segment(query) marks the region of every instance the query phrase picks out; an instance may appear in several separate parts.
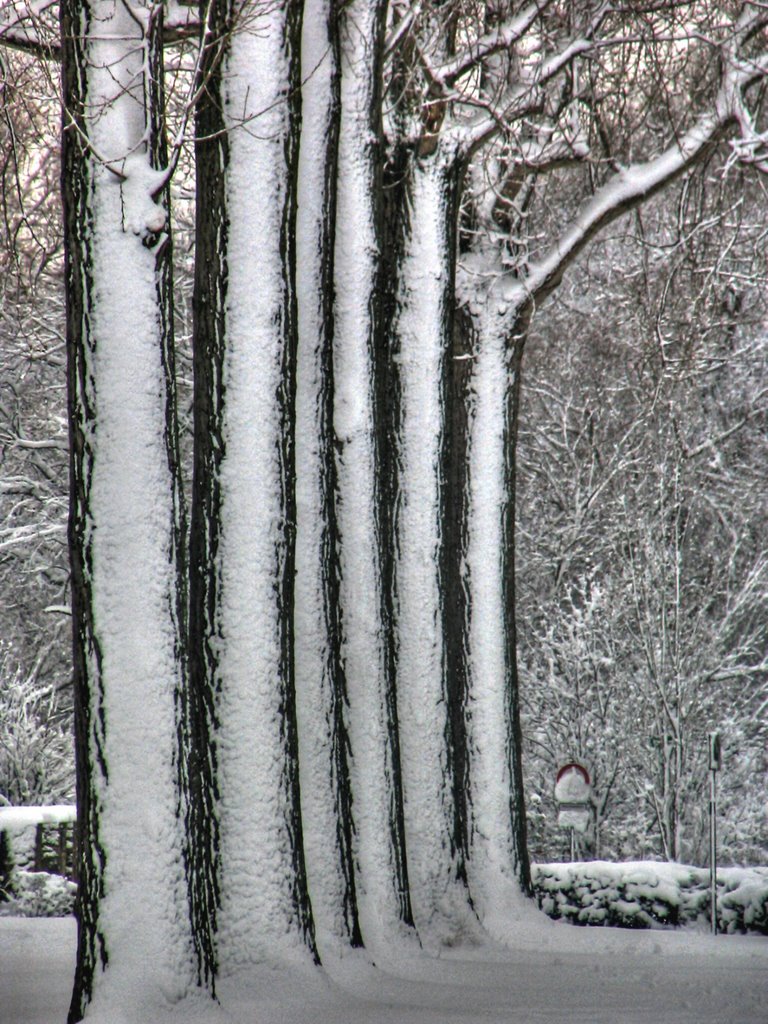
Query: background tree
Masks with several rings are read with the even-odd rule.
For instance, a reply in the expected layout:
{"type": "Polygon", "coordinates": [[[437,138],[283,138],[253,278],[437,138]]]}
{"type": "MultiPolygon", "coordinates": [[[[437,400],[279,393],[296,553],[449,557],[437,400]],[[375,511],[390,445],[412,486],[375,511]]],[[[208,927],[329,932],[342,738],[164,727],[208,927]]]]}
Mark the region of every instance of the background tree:
{"type": "MultiPolygon", "coordinates": [[[[599,246],[537,321],[537,347],[530,352],[521,437],[521,621],[526,703],[530,717],[528,770],[532,788],[543,800],[558,757],[581,756],[592,764],[596,776],[603,847],[612,856],[658,856],[702,862],[706,857],[705,779],[706,731],[721,727],[728,751],[722,785],[743,786],[743,770],[762,773],[760,727],[754,715],[764,695],[765,538],[760,510],[765,446],[763,260],[748,205],[763,198],[715,160],[636,218],[630,230],[599,246]],[[587,313],[596,294],[610,296],[610,312],[595,332],[587,313]],[[584,342],[576,352],[562,343],[577,334],[584,342]],[[733,295],[739,293],[739,315],[734,317],[733,295]]],[[[537,830],[536,857],[551,855],[552,843],[537,830]]],[[[736,859],[754,857],[754,847],[744,847],[736,859]]]]}
{"type": "Polygon", "coordinates": [[[0,662],[0,677],[2,681],[2,709],[3,731],[0,737],[0,805],[50,804],[72,802],[74,791],[71,767],[71,733],[68,713],[62,710],[56,694],[51,687],[41,683],[34,675],[25,676],[13,662],[6,648],[0,662]]]}
{"type": "Polygon", "coordinates": [[[3,595],[2,636],[27,673],[36,672],[56,688],[69,685],[71,673],[68,645],[68,575],[66,537],[67,446],[65,404],[62,268],[62,234],[58,193],[59,160],[57,131],[58,105],[47,63],[28,53],[4,49],[0,58],[0,190],[3,225],[0,260],[0,589],[3,595]]]}

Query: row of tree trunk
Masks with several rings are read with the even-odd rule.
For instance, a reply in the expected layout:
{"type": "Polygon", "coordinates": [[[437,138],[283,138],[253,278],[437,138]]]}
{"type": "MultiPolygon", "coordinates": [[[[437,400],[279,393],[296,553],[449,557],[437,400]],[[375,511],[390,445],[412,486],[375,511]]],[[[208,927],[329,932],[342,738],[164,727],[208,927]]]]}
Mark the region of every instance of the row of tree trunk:
{"type": "Polygon", "coordinates": [[[83,836],[78,972],[70,1020],[110,999],[140,973],[146,999],[175,998],[194,980],[214,990],[218,976],[277,955],[319,958],[345,945],[374,947],[401,933],[445,939],[476,924],[492,900],[514,903],[528,886],[513,657],[506,604],[508,464],[504,457],[506,376],[495,375],[490,433],[482,421],[483,381],[454,347],[453,294],[460,160],[382,152],[381,77],[385,4],[307,2],[266,7],[211,4],[196,118],[197,211],[194,310],[194,469],[188,539],[179,465],[172,326],[171,245],[161,83],[160,12],[155,5],[62,4],[66,109],[64,143],[72,480],[71,533],[77,681],[78,796],[83,836]]]}
{"type": "MultiPolygon", "coordinates": [[[[515,206],[525,223],[520,181],[584,157],[567,102],[545,103],[543,91],[591,44],[611,5],[587,5],[582,35],[563,39],[561,20],[544,5],[487,5],[488,26],[459,51],[460,17],[435,5],[392,19],[383,0],[288,0],[276,4],[213,0],[201,7],[202,42],[194,91],[197,203],[194,300],[194,466],[189,515],[183,494],[175,379],[169,181],[177,152],[166,153],[162,5],[146,0],[61,0],[65,116],[63,142],[71,481],[71,544],[81,851],[78,966],[70,1020],[120,1002],[143,1020],[156,1005],[272,957],[318,960],[352,946],[375,950],[400,935],[435,944],[484,927],[501,935],[519,911],[529,885],[514,648],[514,444],[520,361],[530,309],[557,285],[566,266],[597,231],[687,169],[738,116],[737,103],[761,69],[724,60],[722,88],[709,108],[649,163],[614,170],[530,266],[493,226],[515,206]],[[506,172],[475,199],[461,282],[456,281],[460,214],[472,159],[506,121],[506,172]],[[522,63],[501,57],[538,24],[522,63]],[[407,35],[417,18],[427,51],[407,35]]],[[[761,13],[740,19],[736,40],[753,38],[761,13]]]]}

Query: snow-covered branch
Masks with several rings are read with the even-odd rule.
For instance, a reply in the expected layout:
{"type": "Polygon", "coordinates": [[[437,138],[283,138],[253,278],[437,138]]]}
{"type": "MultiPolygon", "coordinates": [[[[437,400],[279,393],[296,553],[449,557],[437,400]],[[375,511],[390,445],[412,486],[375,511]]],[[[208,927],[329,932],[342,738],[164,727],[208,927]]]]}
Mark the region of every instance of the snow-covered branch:
{"type": "Polygon", "coordinates": [[[504,300],[520,304],[528,298],[534,299],[541,298],[557,285],[566,267],[600,229],[650,196],[693,163],[717,137],[724,126],[723,120],[711,111],[702,117],[688,133],[652,161],[623,168],[592,196],[545,257],[530,267],[524,282],[511,275],[507,277],[502,290],[504,300]]]}
{"type": "Polygon", "coordinates": [[[598,231],[648,198],[687,169],[702,156],[732,122],[738,122],[745,90],[768,71],[768,55],[762,55],[759,59],[726,67],[724,80],[710,110],[699,116],[691,128],[654,159],[622,168],[588,200],[548,253],[539,261],[530,266],[527,276],[522,280],[511,274],[506,276],[501,292],[504,301],[520,305],[528,299],[539,300],[558,284],[565,269],[598,231]]]}
{"type": "Polygon", "coordinates": [[[537,68],[534,73],[517,84],[508,96],[505,104],[498,109],[493,105],[475,99],[474,104],[487,110],[488,116],[480,119],[466,128],[454,130],[460,137],[460,149],[468,157],[493,136],[514,122],[539,111],[543,104],[543,88],[579,57],[589,53],[595,45],[589,38],[583,37],[571,42],[568,47],[537,68]]]}
{"type": "Polygon", "coordinates": [[[33,53],[44,58],[60,59],[60,49],[56,36],[58,25],[57,18],[51,14],[53,8],[57,7],[59,0],[15,0],[0,11],[0,43],[13,49],[17,49],[33,53]]]}
{"type": "MultiPolygon", "coordinates": [[[[0,44],[15,49],[31,53],[46,59],[61,60],[61,48],[58,39],[58,0],[13,0],[0,11],[0,44]]],[[[197,7],[179,3],[178,0],[171,0],[164,6],[163,27],[163,44],[170,45],[196,37],[200,34],[201,22],[197,7]]]]}
{"type": "MultiPolygon", "coordinates": [[[[553,81],[567,68],[573,66],[579,57],[590,54],[598,45],[602,48],[624,42],[623,37],[598,41],[596,37],[611,8],[610,4],[602,2],[583,32],[570,39],[564,47],[530,67],[522,69],[518,80],[500,101],[485,102],[478,96],[469,101],[465,96],[462,101],[485,109],[488,115],[460,130],[460,147],[463,153],[469,156],[491,137],[508,125],[540,110],[543,105],[544,88],[553,81]]],[[[509,39],[504,48],[510,49],[516,40],[510,26],[509,39]]],[[[523,35],[522,26],[523,12],[516,21],[520,30],[519,40],[523,35]]],[[[486,56],[502,50],[502,46],[481,55],[486,56]]],[[[540,4],[539,13],[544,8],[540,4]]]]}
{"type": "Polygon", "coordinates": [[[459,78],[476,67],[489,57],[503,50],[508,50],[522,39],[541,15],[551,4],[551,0],[543,0],[533,3],[516,15],[470,43],[465,50],[440,66],[432,69],[433,78],[447,88],[452,87],[459,78]]]}

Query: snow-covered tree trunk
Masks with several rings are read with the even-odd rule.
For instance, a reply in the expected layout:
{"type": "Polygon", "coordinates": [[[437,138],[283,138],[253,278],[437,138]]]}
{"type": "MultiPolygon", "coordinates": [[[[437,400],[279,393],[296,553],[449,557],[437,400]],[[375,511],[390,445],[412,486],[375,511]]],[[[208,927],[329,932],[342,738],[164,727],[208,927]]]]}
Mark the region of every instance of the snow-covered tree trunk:
{"type": "Polygon", "coordinates": [[[347,680],[356,861],[359,866],[358,901],[363,937],[366,943],[412,919],[405,851],[397,710],[394,686],[391,596],[381,576],[388,570],[388,534],[382,491],[384,485],[383,452],[386,443],[377,373],[381,324],[379,284],[381,231],[380,64],[383,55],[384,3],[356,0],[340,7],[341,55],[341,107],[338,161],[335,248],[335,329],[333,355],[334,401],[333,417],[338,495],[337,510],[341,572],[339,599],[342,612],[342,648],[347,680]]]}
{"type": "Polygon", "coordinates": [[[351,787],[346,670],[342,652],[342,611],[339,604],[339,532],[336,513],[336,471],[333,428],[333,275],[337,159],[340,104],[339,26],[336,5],[328,0],[309,0],[304,8],[302,50],[302,129],[298,178],[297,260],[298,338],[296,414],[296,588],[295,592],[296,682],[303,826],[308,878],[320,951],[337,944],[361,945],[355,874],[353,796],[351,787]]]}
{"type": "Polygon", "coordinates": [[[455,552],[445,547],[454,538],[445,532],[447,493],[445,485],[447,371],[452,339],[453,281],[459,174],[455,162],[439,155],[409,163],[407,186],[403,187],[403,236],[397,266],[398,283],[391,346],[390,388],[397,396],[396,440],[397,494],[393,510],[393,539],[398,712],[401,737],[409,875],[415,918],[423,938],[462,925],[469,909],[466,888],[466,799],[461,687],[455,686],[456,667],[449,657],[446,633],[446,573],[455,552]]]}
{"type": "Polygon", "coordinates": [[[183,796],[177,755],[178,701],[183,681],[184,577],[173,360],[169,238],[163,173],[161,9],[152,3],[62,2],[64,121],[63,144],[71,478],[70,544],[72,571],[79,834],[78,958],[70,1019],[116,1020],[117,1008],[128,1007],[126,1019],[146,1019],[152,1008],[182,997],[192,978],[183,865],[183,796]]]}
{"type": "MultiPolygon", "coordinates": [[[[487,927],[505,927],[496,911],[499,905],[513,906],[517,892],[529,887],[522,780],[515,644],[514,576],[514,460],[521,356],[532,308],[557,287],[567,266],[600,230],[662,188],[705,154],[733,114],[734,84],[728,73],[710,111],[702,115],[662,153],[647,162],[619,170],[583,204],[539,260],[523,267],[515,265],[493,222],[493,209],[480,216],[487,233],[478,232],[466,261],[462,297],[472,318],[475,350],[472,354],[466,561],[469,598],[467,712],[469,789],[472,819],[468,876],[475,904],[487,927]]],[[[543,148],[530,147],[527,163],[546,169],[552,160],[551,139],[546,137],[543,148]]],[[[497,200],[491,189],[490,202],[494,208],[497,200]]]]}
{"type": "Polygon", "coordinates": [[[531,883],[526,848],[514,615],[514,458],[522,333],[522,323],[517,323],[511,336],[498,330],[495,302],[490,307],[476,322],[473,331],[474,346],[470,384],[466,563],[469,611],[466,623],[467,675],[466,717],[470,816],[468,874],[475,906],[486,927],[496,931],[494,921],[499,920],[500,930],[531,883]]]}
{"type": "MultiPolygon", "coordinates": [[[[736,59],[736,42],[722,45],[724,83],[710,110],[648,164],[620,168],[575,208],[562,234],[527,264],[510,226],[519,169],[552,170],[581,153],[577,115],[565,117],[561,72],[590,49],[611,5],[598,5],[579,39],[565,39],[552,5],[527,4],[488,33],[447,5],[388,6],[384,0],[218,0],[202,5],[205,39],[198,87],[193,516],[190,546],[189,686],[184,688],[184,587],[175,421],[160,118],[160,4],[63,1],[69,370],[72,456],[72,548],[83,857],[79,964],[72,1020],[93,996],[104,1008],[130,988],[155,1006],[188,987],[195,953],[199,980],[214,991],[217,975],[276,957],[308,961],[317,956],[310,890],[328,947],[382,943],[417,923],[428,940],[474,925],[470,907],[490,927],[528,884],[514,657],[514,437],[520,358],[528,311],[558,285],[566,266],[599,230],[661,188],[706,152],[733,119],[749,130],[744,93],[763,72],[736,59]],[[458,171],[475,159],[482,163],[498,207],[462,298],[472,328],[463,339],[453,321],[456,217],[465,184],[458,171]],[[512,60],[493,89],[483,84],[483,65],[509,49],[512,60]],[[131,785],[136,762],[143,766],[141,792],[131,785]]],[[[745,13],[732,38],[747,43],[766,22],[745,13]]]]}
{"type": "Polygon", "coordinates": [[[295,286],[295,188],[300,120],[299,60],[301,4],[290,2],[278,5],[224,4],[213,20],[231,32],[224,38],[220,79],[209,82],[205,102],[219,108],[228,143],[211,146],[206,190],[198,196],[203,219],[209,194],[219,203],[218,230],[208,230],[198,250],[196,361],[196,401],[207,414],[198,418],[195,500],[203,506],[193,524],[195,630],[192,637],[197,710],[205,712],[201,732],[209,744],[197,757],[211,761],[210,779],[203,775],[202,785],[211,785],[218,837],[217,879],[206,891],[218,899],[214,956],[227,972],[274,957],[314,955],[313,924],[306,883],[300,803],[294,674],[295,470],[296,303],[295,286]]]}

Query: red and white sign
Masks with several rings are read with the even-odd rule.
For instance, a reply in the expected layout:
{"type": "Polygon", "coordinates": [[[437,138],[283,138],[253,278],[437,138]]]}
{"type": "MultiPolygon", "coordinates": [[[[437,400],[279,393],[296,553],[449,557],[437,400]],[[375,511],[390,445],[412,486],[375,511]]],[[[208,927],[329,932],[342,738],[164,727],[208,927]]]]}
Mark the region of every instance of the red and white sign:
{"type": "Polygon", "coordinates": [[[571,762],[562,766],[557,772],[554,796],[558,806],[558,826],[571,828],[583,834],[588,828],[591,814],[590,805],[591,789],[589,772],[584,766],[576,762],[571,762]]]}

